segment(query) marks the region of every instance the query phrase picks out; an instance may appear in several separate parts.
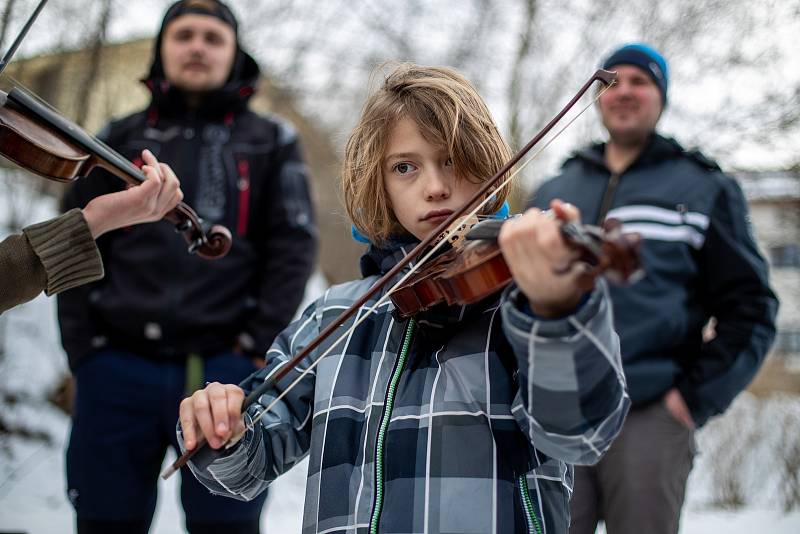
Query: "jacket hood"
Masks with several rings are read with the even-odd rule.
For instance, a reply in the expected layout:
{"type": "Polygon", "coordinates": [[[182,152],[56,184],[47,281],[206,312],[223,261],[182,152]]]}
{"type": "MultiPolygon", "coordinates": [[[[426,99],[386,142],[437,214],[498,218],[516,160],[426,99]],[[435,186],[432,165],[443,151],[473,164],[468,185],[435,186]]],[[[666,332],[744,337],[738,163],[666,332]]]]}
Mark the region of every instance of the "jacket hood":
{"type": "MultiPolygon", "coordinates": [[[[209,93],[200,109],[200,114],[204,116],[217,117],[229,112],[236,112],[245,108],[256,87],[260,74],[260,69],[254,58],[243,50],[237,40],[234,62],[227,82],[220,88],[209,93]]],[[[163,34],[163,27],[155,41],[152,63],[147,77],[141,80],[151,92],[151,104],[161,115],[182,115],[188,110],[181,90],[173,86],[166,80],[160,51],[163,34]]]]}

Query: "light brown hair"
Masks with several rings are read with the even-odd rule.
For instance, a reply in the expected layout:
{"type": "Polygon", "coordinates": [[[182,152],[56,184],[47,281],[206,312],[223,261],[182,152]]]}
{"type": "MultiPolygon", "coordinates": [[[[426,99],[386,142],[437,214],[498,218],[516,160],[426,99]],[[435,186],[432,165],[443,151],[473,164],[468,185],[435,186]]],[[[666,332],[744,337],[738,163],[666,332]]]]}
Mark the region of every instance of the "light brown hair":
{"type": "MultiPolygon", "coordinates": [[[[341,183],[346,210],[358,231],[379,246],[385,244],[389,236],[405,232],[396,217],[385,191],[382,168],[384,156],[389,136],[395,124],[402,118],[409,118],[416,123],[422,136],[432,145],[445,148],[451,157],[457,178],[482,182],[494,175],[511,157],[509,149],[499,132],[485,103],[472,85],[460,74],[453,69],[442,67],[426,67],[405,63],[396,67],[366,101],[359,121],[346,143],[341,183]]],[[[508,196],[508,187],[495,193],[495,199],[484,208],[483,213],[493,213],[498,210],[508,196]]]]}

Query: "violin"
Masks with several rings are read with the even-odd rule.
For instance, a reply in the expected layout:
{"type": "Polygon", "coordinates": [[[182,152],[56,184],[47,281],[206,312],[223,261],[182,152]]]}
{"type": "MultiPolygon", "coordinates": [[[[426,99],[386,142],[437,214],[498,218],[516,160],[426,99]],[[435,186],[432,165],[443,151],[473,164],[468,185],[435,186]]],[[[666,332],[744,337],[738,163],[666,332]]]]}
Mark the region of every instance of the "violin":
{"type": "MultiPolygon", "coordinates": [[[[19,88],[15,88],[7,93],[0,91],[0,153],[24,169],[49,179],[61,182],[70,182],[87,175],[96,167],[102,168],[131,185],[138,185],[146,179],[141,170],[107,145],[40,102],[30,94],[19,88]]],[[[207,226],[191,207],[181,202],[164,217],[175,225],[175,230],[181,233],[189,246],[189,252],[206,259],[222,258],[231,248],[231,231],[220,225],[207,226]]]]}
{"type": "MultiPolygon", "coordinates": [[[[146,178],[139,168],[102,142],[37,100],[34,96],[19,88],[14,88],[8,93],[0,91],[0,153],[26,170],[46,178],[62,182],[70,182],[86,176],[96,167],[102,168],[131,185],[140,185],[146,178]]],[[[196,253],[204,259],[214,259],[222,257],[229,251],[232,241],[230,230],[220,225],[207,226],[191,207],[181,202],[165,216],[185,238],[190,253],[196,253]]]]}
{"type": "MultiPolygon", "coordinates": [[[[13,161],[23,168],[42,177],[63,182],[70,182],[87,175],[96,167],[102,168],[131,185],[138,185],[146,180],[139,168],[108,146],[40,101],[33,95],[20,88],[15,88],[7,93],[0,91],[0,154],[13,161]]],[[[181,202],[165,216],[185,238],[190,253],[196,253],[204,259],[222,258],[230,249],[232,242],[230,230],[220,225],[208,226],[187,204],[181,202]]],[[[48,0],[41,0],[0,62],[1,74],[48,0]]]]}
{"type": "MultiPolygon", "coordinates": [[[[497,242],[497,237],[504,220],[489,219],[473,226],[464,237],[465,245],[454,246],[425,265],[403,284],[393,291],[390,297],[402,319],[411,317],[424,310],[442,303],[449,305],[468,305],[484,299],[504,289],[513,279],[497,242]]],[[[586,267],[577,278],[577,286],[584,291],[589,291],[593,288],[596,278],[602,275],[616,284],[630,284],[643,276],[639,258],[642,237],[634,233],[623,233],[621,223],[614,219],[607,219],[602,227],[562,221],[560,232],[567,246],[579,253],[573,263],[581,263],[586,267]]],[[[572,264],[560,268],[558,273],[567,273],[571,268],[572,264]]]]}

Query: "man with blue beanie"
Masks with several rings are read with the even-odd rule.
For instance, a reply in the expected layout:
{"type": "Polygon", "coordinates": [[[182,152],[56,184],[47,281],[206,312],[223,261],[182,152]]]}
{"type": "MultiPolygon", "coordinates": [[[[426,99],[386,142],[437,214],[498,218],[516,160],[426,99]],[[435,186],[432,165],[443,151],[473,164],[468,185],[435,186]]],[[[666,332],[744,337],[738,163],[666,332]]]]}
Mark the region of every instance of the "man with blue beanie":
{"type": "Polygon", "coordinates": [[[738,185],[700,152],[684,150],[675,140],[658,135],[655,128],[667,103],[669,77],[666,60],[653,48],[643,44],[628,44],[611,53],[601,66],[618,72],[618,82],[599,97],[598,109],[609,139],[577,152],[565,162],[560,174],[540,187],[529,205],[545,209],[554,197],[576,204],[586,221],[600,224],[609,217],[621,221],[625,231],[636,232],[642,236],[641,260],[647,276],[629,287],[612,286],[611,295],[632,406],[622,431],[603,458],[593,467],[576,466],[571,509],[571,534],[593,534],[599,521],[604,520],[608,534],[677,534],[686,485],[695,452],[694,432],[712,416],[722,413],[756,373],[773,340],[778,302],[768,284],[767,266],[754,243],[748,222],[746,202],[738,185]],[[711,321],[713,333],[702,331],[711,321]]]}

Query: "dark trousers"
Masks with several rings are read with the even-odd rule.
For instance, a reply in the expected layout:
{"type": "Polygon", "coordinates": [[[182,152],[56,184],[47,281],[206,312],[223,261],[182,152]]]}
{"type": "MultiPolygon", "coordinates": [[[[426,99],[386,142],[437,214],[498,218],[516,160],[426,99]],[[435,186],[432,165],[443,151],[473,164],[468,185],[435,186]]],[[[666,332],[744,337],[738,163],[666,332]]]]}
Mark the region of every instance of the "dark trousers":
{"type": "MultiPolygon", "coordinates": [[[[75,373],[77,389],[74,418],[67,454],[68,495],[77,513],[79,532],[147,532],[155,510],[158,475],[167,449],[170,445],[177,450],[176,427],[179,403],[184,397],[186,365],[183,361],[159,361],[116,350],[103,350],[91,356],[79,366],[75,373]],[[91,525],[107,525],[98,531],[91,525]],[[120,528],[107,528],[118,522],[120,528]]],[[[204,525],[213,525],[224,533],[226,524],[253,526],[246,532],[258,532],[258,523],[266,492],[255,501],[245,502],[212,494],[194,478],[187,467],[181,471],[181,499],[190,532],[204,532],[204,525]]],[[[204,380],[236,384],[256,369],[248,358],[229,352],[204,359],[204,380]]]]}
{"type": "Polygon", "coordinates": [[[673,418],[661,401],[643,408],[630,411],[620,434],[600,462],[593,466],[576,466],[574,491],[571,501],[571,521],[570,534],[593,534],[599,520],[605,520],[607,534],[674,534],[678,533],[680,513],[684,498],[686,484],[695,452],[694,432],[673,418]]]}

